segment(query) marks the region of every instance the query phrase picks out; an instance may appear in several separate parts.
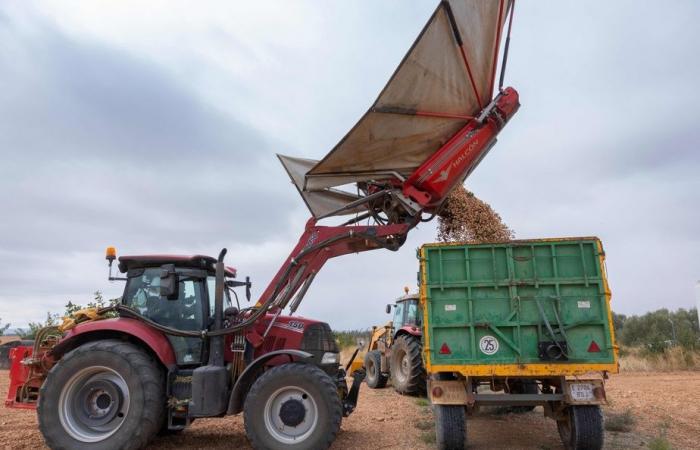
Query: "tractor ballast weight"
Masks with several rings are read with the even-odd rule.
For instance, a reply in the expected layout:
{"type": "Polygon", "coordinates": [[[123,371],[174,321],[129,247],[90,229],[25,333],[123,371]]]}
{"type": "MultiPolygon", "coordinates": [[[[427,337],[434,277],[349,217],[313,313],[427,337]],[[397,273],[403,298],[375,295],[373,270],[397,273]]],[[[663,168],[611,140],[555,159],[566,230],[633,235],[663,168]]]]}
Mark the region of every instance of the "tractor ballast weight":
{"type": "Polygon", "coordinates": [[[119,257],[119,269],[126,277],[111,277],[115,249],[107,249],[111,279],[126,281],[121,303],[40,332],[33,346],[13,349],[11,380],[6,406],[38,408],[39,426],[50,448],[98,447],[135,449],[144,447],[159,431],[184,429],[194,418],[244,413],[247,436],[254,448],[327,448],[333,442],[342,418],[353,412],[364,370],[355,371],[353,385],[348,389],[331,328],[325,323],[293,316],[318,272],[330,258],[381,248],[398,251],[412,228],[434,216],[451,191],[470,174],[495,143],[497,135],[519,108],[517,91],[499,86],[493,98],[500,39],[512,1],[442,0],[375,103],[342,140],[320,161],[280,156],[281,161],[311,212],[301,238],[252,308],[233,307],[229,291],[244,286],[249,297],[251,283],[235,281],[236,271],[224,265],[225,249],[218,257],[154,255],[119,257]],[[321,219],[351,214],[355,216],[338,226],[317,225],[321,219]],[[354,193],[339,189],[354,183],[354,193]],[[106,313],[117,313],[119,318],[103,319],[106,313]],[[287,307],[291,315],[281,315],[287,307]]]}

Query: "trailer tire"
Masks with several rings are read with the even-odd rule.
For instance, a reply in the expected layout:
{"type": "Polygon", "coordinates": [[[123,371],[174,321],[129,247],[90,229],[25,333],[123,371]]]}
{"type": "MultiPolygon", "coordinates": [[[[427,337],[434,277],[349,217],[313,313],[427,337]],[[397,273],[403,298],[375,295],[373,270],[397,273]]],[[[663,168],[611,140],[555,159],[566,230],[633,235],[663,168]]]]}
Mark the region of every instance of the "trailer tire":
{"type": "Polygon", "coordinates": [[[41,388],[37,407],[39,427],[47,445],[53,449],[89,448],[94,449],[139,449],[145,447],[159,431],[165,406],[164,376],[157,362],[143,350],[128,342],[110,339],[94,341],[81,345],[63,356],[51,370],[41,388]]]}
{"type": "Polygon", "coordinates": [[[308,449],[326,449],[333,443],[341,425],[343,410],[336,384],[331,377],[315,365],[304,363],[288,363],[271,368],[255,381],[245,399],[244,412],[244,423],[247,437],[254,449],[279,450],[308,449]]]}
{"type": "Polygon", "coordinates": [[[388,377],[381,372],[381,354],[378,350],[374,350],[367,353],[364,360],[364,363],[366,371],[366,380],[367,386],[373,389],[377,389],[384,388],[387,383],[388,377]]]}
{"type": "Polygon", "coordinates": [[[466,418],[464,406],[458,405],[434,405],[434,411],[436,438],[436,442],[438,450],[464,450],[467,440],[466,418]]]}
{"type": "Polygon", "coordinates": [[[392,384],[397,392],[401,394],[406,394],[415,395],[426,391],[426,376],[422,360],[422,347],[419,339],[413,336],[405,335],[397,337],[391,347],[390,368],[391,378],[392,384]]]}
{"type": "Polygon", "coordinates": [[[579,406],[571,406],[566,409],[564,413],[567,418],[557,421],[557,426],[562,442],[567,450],[597,450],[602,449],[604,441],[604,428],[602,411],[598,405],[581,405],[579,406]]]}

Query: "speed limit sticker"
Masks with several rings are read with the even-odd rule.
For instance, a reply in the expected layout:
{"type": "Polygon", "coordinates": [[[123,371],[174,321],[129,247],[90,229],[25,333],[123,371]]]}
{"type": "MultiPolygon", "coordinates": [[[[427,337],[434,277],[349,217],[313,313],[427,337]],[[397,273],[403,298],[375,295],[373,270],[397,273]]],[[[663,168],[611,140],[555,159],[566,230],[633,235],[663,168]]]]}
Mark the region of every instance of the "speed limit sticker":
{"type": "Polygon", "coordinates": [[[481,338],[479,342],[479,347],[482,353],[488,355],[492,355],[496,353],[499,349],[499,344],[498,340],[494,337],[489,335],[486,335],[481,338]]]}

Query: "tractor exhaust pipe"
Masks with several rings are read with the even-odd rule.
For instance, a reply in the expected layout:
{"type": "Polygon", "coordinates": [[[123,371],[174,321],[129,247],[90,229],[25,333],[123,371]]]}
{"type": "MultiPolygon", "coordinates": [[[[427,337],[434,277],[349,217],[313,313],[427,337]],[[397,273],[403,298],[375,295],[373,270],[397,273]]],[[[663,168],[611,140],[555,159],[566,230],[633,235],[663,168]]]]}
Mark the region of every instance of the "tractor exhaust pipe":
{"type": "MultiPolygon", "coordinates": [[[[223,329],[223,301],[225,285],[225,271],[224,258],[228,250],[224,248],[219,254],[215,268],[215,287],[214,310],[214,332],[223,329]]],[[[224,349],[224,336],[215,336],[210,339],[209,365],[218,366],[224,366],[224,359],[223,355],[224,349]]]]}
{"type": "MultiPolygon", "coordinates": [[[[208,364],[195,369],[192,374],[192,384],[191,399],[189,403],[188,414],[189,418],[218,416],[226,412],[229,400],[225,394],[228,390],[229,384],[229,374],[224,365],[224,336],[211,336],[209,340],[209,355],[208,364]]],[[[227,249],[221,249],[215,268],[216,283],[215,287],[214,310],[214,331],[222,330],[223,326],[223,301],[225,285],[225,267],[223,262],[227,249]]]]}

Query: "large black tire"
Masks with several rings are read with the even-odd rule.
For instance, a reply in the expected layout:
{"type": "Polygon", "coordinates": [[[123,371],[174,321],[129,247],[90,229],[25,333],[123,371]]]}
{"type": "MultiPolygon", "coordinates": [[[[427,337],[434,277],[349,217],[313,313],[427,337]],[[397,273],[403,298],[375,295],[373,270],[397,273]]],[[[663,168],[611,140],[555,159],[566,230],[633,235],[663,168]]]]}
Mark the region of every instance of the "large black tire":
{"type": "Polygon", "coordinates": [[[434,405],[434,412],[436,439],[437,448],[441,450],[462,450],[466,447],[467,437],[466,417],[464,406],[456,405],[434,405]]]}
{"type": "Polygon", "coordinates": [[[313,364],[297,363],[288,363],[273,368],[267,371],[254,383],[246,397],[244,408],[244,420],[247,437],[254,448],[259,450],[326,449],[332,444],[340,428],[343,411],[336,384],[330,376],[313,364]]]}
{"type": "Polygon", "coordinates": [[[145,447],[157,433],[161,425],[165,407],[164,376],[160,366],[148,354],[134,345],[120,340],[102,340],[87,343],[66,354],[51,370],[41,388],[38,406],[39,427],[48,446],[53,449],[139,449],[145,447]]]}
{"type": "Polygon", "coordinates": [[[556,421],[560,436],[566,450],[598,450],[602,449],[604,441],[604,430],[603,415],[599,406],[595,405],[583,405],[579,406],[571,406],[565,411],[566,419],[556,421]]]}
{"type": "Polygon", "coordinates": [[[391,347],[390,370],[392,384],[397,393],[415,395],[426,391],[426,375],[422,361],[422,349],[420,340],[414,336],[404,335],[400,335],[394,342],[391,347]]]}
{"type": "Polygon", "coordinates": [[[366,371],[366,379],[367,386],[373,389],[377,389],[384,388],[387,383],[388,377],[381,372],[381,355],[379,351],[375,350],[369,352],[365,355],[364,364],[366,371]]]}

